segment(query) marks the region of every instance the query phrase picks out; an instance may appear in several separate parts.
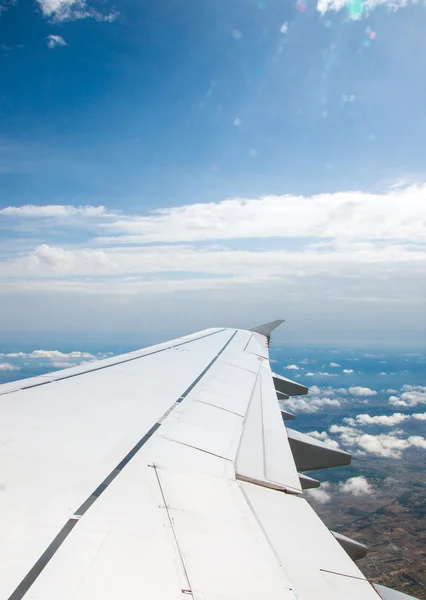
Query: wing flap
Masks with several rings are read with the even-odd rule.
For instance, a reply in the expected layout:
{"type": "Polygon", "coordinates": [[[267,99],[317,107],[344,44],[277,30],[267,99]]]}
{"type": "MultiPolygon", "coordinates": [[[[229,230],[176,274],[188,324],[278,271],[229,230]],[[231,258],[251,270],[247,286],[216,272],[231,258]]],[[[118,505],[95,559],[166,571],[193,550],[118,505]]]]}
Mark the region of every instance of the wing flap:
{"type": "Polygon", "coordinates": [[[290,583],[276,558],[254,516],[248,508],[247,504],[236,482],[220,480],[204,476],[196,476],[165,469],[158,469],[159,480],[181,554],[184,558],[185,567],[194,597],[215,600],[219,598],[230,598],[238,600],[258,600],[264,598],[294,600],[290,583]]]}
{"type": "Polygon", "coordinates": [[[351,559],[355,561],[360,559],[366,556],[368,549],[365,545],[359,542],[348,537],[333,531],[331,531],[335,538],[351,558],[351,559]]]}
{"type": "Polygon", "coordinates": [[[366,600],[378,600],[376,593],[355,564],[343,550],[332,534],[303,497],[283,493],[245,482],[240,482],[240,486],[285,571],[299,599],[331,600],[330,598],[350,598],[366,600]],[[335,584],[335,594],[331,593],[330,585],[324,576],[324,572],[333,572],[343,579],[360,580],[361,584],[355,586],[355,593],[362,590],[362,594],[358,596],[353,594],[349,596],[342,592],[351,586],[345,582],[335,584]]]}
{"type": "Polygon", "coordinates": [[[272,373],[275,389],[282,394],[285,394],[281,398],[292,396],[301,395],[306,395],[308,392],[308,387],[305,386],[275,373],[272,373]]]}
{"type": "Polygon", "coordinates": [[[298,470],[305,471],[328,468],[350,464],[351,460],[351,455],[339,449],[333,447],[321,441],[306,434],[287,428],[287,432],[294,459],[298,470]]]}
{"type": "Polygon", "coordinates": [[[245,421],[236,463],[236,471],[239,478],[251,481],[256,481],[265,485],[287,490],[296,493],[301,493],[301,486],[287,437],[286,430],[282,422],[280,409],[274,389],[270,372],[267,365],[262,365],[251,399],[247,415],[245,421]]]}

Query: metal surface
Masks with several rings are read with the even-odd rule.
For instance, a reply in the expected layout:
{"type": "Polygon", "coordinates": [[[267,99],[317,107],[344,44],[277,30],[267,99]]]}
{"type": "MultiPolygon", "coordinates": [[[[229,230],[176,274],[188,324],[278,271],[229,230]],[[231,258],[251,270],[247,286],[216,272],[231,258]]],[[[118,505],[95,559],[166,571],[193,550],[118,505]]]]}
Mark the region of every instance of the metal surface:
{"type": "MultiPolygon", "coordinates": [[[[209,600],[295,600],[375,600],[379,597],[300,493],[319,482],[297,472],[301,457],[291,444],[303,434],[286,432],[268,359],[267,339],[275,322],[254,330],[212,329],[143,350],[0,387],[0,457],[2,490],[0,496],[0,600],[114,600],[137,597],[161,600],[189,598],[209,600]]],[[[288,383],[303,393],[304,387],[283,378],[288,383]]],[[[323,465],[325,456],[315,447],[323,465]]]]}
{"type": "Polygon", "coordinates": [[[287,396],[306,395],[308,392],[308,387],[289,379],[275,373],[272,373],[274,385],[276,390],[287,396]]]}
{"type": "Polygon", "coordinates": [[[295,420],[296,418],[296,416],[294,414],[284,410],[285,409],[281,409],[281,413],[283,421],[288,420],[295,420]]]}
{"type": "Polygon", "coordinates": [[[302,497],[283,493],[240,481],[240,486],[285,571],[293,585],[299,600],[322,600],[354,598],[358,600],[378,600],[375,592],[355,564],[343,550],[325,525],[302,497]],[[338,574],[339,578],[333,585],[336,589],[334,594],[325,575],[326,571],[338,574]],[[355,578],[362,581],[354,585],[355,591],[353,595],[346,595],[346,587],[350,589],[349,582],[355,578]],[[339,583],[344,579],[345,583],[339,583]]]}
{"type": "Polygon", "coordinates": [[[298,473],[299,479],[303,490],[308,489],[316,488],[320,487],[320,481],[308,476],[304,474],[298,473]]]}
{"type": "Polygon", "coordinates": [[[346,465],[351,463],[351,455],[339,449],[334,448],[321,441],[306,434],[287,428],[287,433],[297,469],[301,471],[307,471],[346,465]]]}
{"type": "Polygon", "coordinates": [[[331,531],[335,538],[351,558],[351,559],[355,561],[365,557],[369,549],[363,544],[336,532],[331,531]]]}

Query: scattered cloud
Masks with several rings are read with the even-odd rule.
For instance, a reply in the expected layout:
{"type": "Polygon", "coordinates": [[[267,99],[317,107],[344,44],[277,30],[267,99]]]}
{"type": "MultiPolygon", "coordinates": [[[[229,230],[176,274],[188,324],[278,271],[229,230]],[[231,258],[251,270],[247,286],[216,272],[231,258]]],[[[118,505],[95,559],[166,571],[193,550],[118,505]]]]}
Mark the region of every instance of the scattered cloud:
{"type": "Polygon", "coordinates": [[[289,364],[291,365],[287,365],[285,368],[289,370],[299,370],[299,367],[298,366],[294,364],[289,364]]]}
{"type": "Polygon", "coordinates": [[[401,458],[403,451],[411,447],[423,448],[426,447],[426,440],[420,436],[410,436],[406,438],[397,437],[400,432],[396,431],[391,434],[381,434],[373,435],[364,433],[357,428],[346,425],[332,425],[329,429],[330,433],[339,435],[339,442],[351,452],[355,452],[359,455],[365,455],[369,454],[380,457],[397,458],[401,458]]]}
{"type": "Polygon", "coordinates": [[[326,490],[319,488],[315,489],[313,489],[307,490],[306,494],[316,502],[320,504],[324,504],[328,503],[331,499],[332,498],[331,494],[326,491],[326,490]]]}
{"type": "Polygon", "coordinates": [[[349,393],[356,396],[371,396],[378,395],[376,391],[369,388],[367,387],[356,386],[348,388],[349,393]]]}
{"type": "Polygon", "coordinates": [[[92,359],[96,357],[89,352],[73,351],[68,353],[64,353],[58,350],[35,350],[29,353],[20,352],[4,353],[0,353],[0,355],[9,358],[23,358],[48,359],[92,359]]]}
{"type": "MultiPolygon", "coordinates": [[[[410,0],[366,0],[361,3],[356,3],[352,0],[318,0],[317,5],[317,11],[323,15],[328,12],[337,12],[346,7],[350,18],[354,20],[358,20],[370,14],[372,10],[380,6],[384,6],[393,11],[405,7],[409,4],[410,0]]],[[[392,186],[396,189],[400,186],[392,186]]],[[[416,0],[412,0],[413,4],[416,0]]]]}
{"type": "Polygon", "coordinates": [[[374,492],[374,488],[367,480],[364,476],[356,476],[349,478],[345,481],[338,484],[338,489],[340,492],[350,494],[356,497],[366,495],[372,495],[374,492]]]}
{"type": "Polygon", "coordinates": [[[426,404],[426,386],[422,386],[404,385],[402,388],[402,393],[398,396],[394,395],[390,396],[389,400],[389,404],[393,406],[404,407],[413,407],[419,404],[426,404]]]}
{"type": "Polygon", "coordinates": [[[354,373],[354,370],[350,369],[343,369],[343,373],[347,374],[351,374],[354,373]]]}
{"type": "Polygon", "coordinates": [[[0,372],[11,371],[19,370],[19,367],[16,366],[6,362],[2,363],[0,363],[0,372]]]}
{"type": "Polygon", "coordinates": [[[413,418],[417,420],[426,420],[426,413],[416,413],[412,415],[413,418]]]}
{"type": "Polygon", "coordinates": [[[59,205],[23,205],[21,206],[10,206],[0,209],[0,216],[6,216],[39,219],[51,218],[58,219],[68,219],[71,217],[75,217],[99,219],[106,217],[111,218],[117,218],[118,211],[111,211],[103,206],[85,206],[59,205]]]}
{"type": "Polygon", "coordinates": [[[410,444],[410,445],[418,448],[426,449],[426,439],[420,436],[411,436],[407,439],[410,444]]]}
{"type": "Polygon", "coordinates": [[[50,363],[52,367],[63,369],[76,366],[76,363],[67,361],[61,361],[57,360],[59,361],[53,361],[50,363]]]}
{"type": "Polygon", "coordinates": [[[336,407],[340,408],[341,405],[339,400],[325,397],[311,397],[303,398],[295,396],[283,401],[282,402],[283,407],[291,411],[306,413],[313,413],[317,412],[322,408],[326,406],[331,407],[336,407]]]}
{"type": "Polygon", "coordinates": [[[334,362],[330,362],[329,366],[332,367],[337,368],[335,367],[340,367],[340,365],[338,363],[334,362]]]}
{"type": "Polygon", "coordinates": [[[324,504],[328,502],[332,499],[332,492],[335,492],[352,495],[356,497],[365,496],[370,496],[374,494],[374,488],[367,480],[364,476],[355,476],[349,478],[345,481],[338,482],[336,485],[326,481],[321,483],[321,488],[317,489],[308,490],[307,495],[320,504],[324,504]]]}
{"type": "Polygon", "coordinates": [[[315,385],[314,385],[310,387],[309,390],[308,394],[311,395],[320,395],[321,393],[321,388],[315,385]]]}
{"type": "Polygon", "coordinates": [[[312,431],[307,434],[314,438],[322,441],[330,446],[334,448],[339,448],[339,445],[337,441],[329,437],[328,433],[324,431],[320,432],[316,431],[312,431]]]}
{"type": "Polygon", "coordinates": [[[73,21],[88,18],[92,18],[97,21],[112,22],[117,19],[118,13],[114,10],[106,14],[102,14],[93,8],[89,6],[85,0],[37,0],[40,7],[41,12],[43,16],[49,19],[53,22],[73,21]]]}
{"type": "Polygon", "coordinates": [[[62,36],[60,36],[51,34],[46,37],[48,47],[52,49],[56,47],[64,46],[68,45],[62,36]]]}
{"type": "Polygon", "coordinates": [[[331,377],[336,376],[335,374],[331,374],[327,372],[309,372],[305,374],[307,375],[305,376],[313,377],[311,376],[324,377],[331,377]]]}
{"type": "Polygon", "coordinates": [[[381,425],[391,427],[398,425],[410,418],[410,415],[399,413],[395,413],[391,415],[381,415],[371,416],[368,414],[360,414],[353,418],[345,418],[344,422],[352,426],[357,425],[381,425]]]}

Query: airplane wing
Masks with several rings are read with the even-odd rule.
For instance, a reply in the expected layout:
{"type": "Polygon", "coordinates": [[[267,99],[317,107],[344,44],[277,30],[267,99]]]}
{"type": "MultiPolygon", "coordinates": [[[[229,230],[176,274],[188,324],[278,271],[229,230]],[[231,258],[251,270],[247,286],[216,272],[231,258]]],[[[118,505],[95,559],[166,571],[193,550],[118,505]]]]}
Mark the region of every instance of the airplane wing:
{"type": "Polygon", "coordinates": [[[365,547],[341,535],[331,533],[303,497],[303,490],[319,483],[299,471],[349,463],[350,456],[284,426],[283,420],[294,416],[281,412],[276,393],[286,396],[307,393],[306,387],[271,373],[268,355],[268,339],[278,321],[251,330],[211,329],[139,351],[0,386],[0,598],[6,600],[112,600],[138,598],[153,600],[274,600],[376,600],[380,597],[351,559],[364,554],[365,547]]]}

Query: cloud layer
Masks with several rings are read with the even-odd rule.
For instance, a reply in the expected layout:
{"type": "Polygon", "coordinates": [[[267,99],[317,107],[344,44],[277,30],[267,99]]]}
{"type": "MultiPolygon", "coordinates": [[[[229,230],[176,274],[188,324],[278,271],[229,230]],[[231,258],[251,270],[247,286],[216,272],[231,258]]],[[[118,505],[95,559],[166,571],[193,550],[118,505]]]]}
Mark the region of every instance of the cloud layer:
{"type": "MultiPolygon", "coordinates": [[[[137,297],[159,306],[158,295],[200,292],[199,305],[226,303],[229,312],[231,296],[236,307],[241,300],[246,304],[250,296],[259,298],[256,304],[259,317],[285,303],[286,316],[301,312],[319,323],[318,310],[333,307],[334,327],[342,329],[337,314],[350,312],[354,327],[361,314],[367,331],[369,320],[384,327],[395,314],[404,315],[404,331],[417,336],[423,280],[421,276],[426,259],[426,230],[425,185],[375,194],[352,191],[299,197],[288,195],[253,198],[233,198],[213,203],[197,203],[159,209],[147,214],[129,214],[101,206],[35,205],[10,206],[0,210],[0,226],[8,234],[2,241],[2,258],[0,262],[0,281],[2,294],[25,296],[33,306],[30,294],[47,294],[57,306],[63,304],[63,295],[91,296],[93,312],[100,296],[122,308],[121,297],[137,297]],[[382,306],[378,319],[376,306],[382,306]]],[[[335,376],[338,368],[333,364],[317,374],[322,377],[335,376]]],[[[70,302],[67,319],[77,302],[70,302]]],[[[130,323],[136,320],[126,308],[130,323]]],[[[176,303],[169,302],[169,312],[176,303]]]]}
{"type": "Polygon", "coordinates": [[[19,352],[4,353],[0,353],[0,356],[4,356],[10,358],[25,358],[48,359],[92,359],[96,357],[89,352],[73,351],[68,353],[64,353],[58,350],[35,350],[29,353],[19,352]]]}

